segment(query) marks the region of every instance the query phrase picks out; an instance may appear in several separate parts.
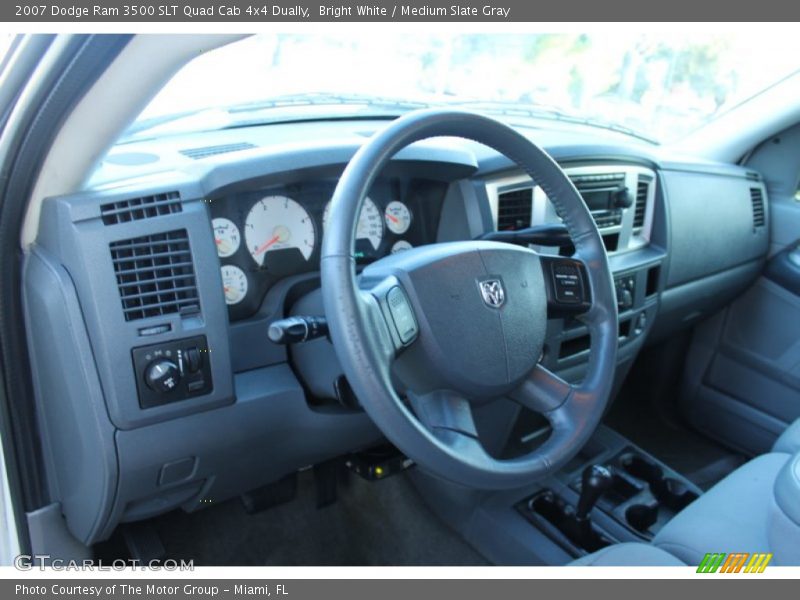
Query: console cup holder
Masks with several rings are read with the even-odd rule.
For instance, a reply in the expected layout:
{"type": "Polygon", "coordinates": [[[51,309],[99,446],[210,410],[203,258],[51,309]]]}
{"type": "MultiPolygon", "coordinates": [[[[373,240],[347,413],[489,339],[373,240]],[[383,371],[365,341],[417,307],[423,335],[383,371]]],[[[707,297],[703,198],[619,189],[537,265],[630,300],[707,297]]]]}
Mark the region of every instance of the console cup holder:
{"type": "Polygon", "coordinates": [[[628,507],[625,512],[625,518],[629,525],[639,532],[646,532],[658,521],[658,504],[635,504],[628,507]]]}
{"type": "Polygon", "coordinates": [[[630,476],[647,484],[655,502],[646,504],[642,503],[634,504],[628,507],[625,512],[625,520],[637,531],[646,532],[659,521],[659,510],[666,510],[673,514],[678,512],[698,498],[698,494],[682,481],[678,479],[665,474],[664,469],[657,464],[640,455],[630,452],[620,456],[618,464],[630,476]]]}
{"type": "Polygon", "coordinates": [[[670,477],[666,477],[662,479],[658,490],[653,490],[654,495],[663,505],[677,512],[683,509],[699,497],[697,493],[690,489],[680,480],[670,477]]]}

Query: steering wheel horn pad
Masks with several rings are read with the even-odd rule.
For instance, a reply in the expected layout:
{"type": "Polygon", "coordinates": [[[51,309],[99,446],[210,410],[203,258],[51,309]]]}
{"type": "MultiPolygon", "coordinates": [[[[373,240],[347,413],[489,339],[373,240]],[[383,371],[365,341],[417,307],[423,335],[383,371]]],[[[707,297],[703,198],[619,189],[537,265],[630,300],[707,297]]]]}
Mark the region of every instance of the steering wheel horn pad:
{"type": "Polygon", "coordinates": [[[323,237],[321,267],[323,301],[334,348],[346,377],[368,415],[387,438],[420,467],[440,477],[465,486],[482,489],[510,489],[531,484],[566,463],[586,443],[603,415],[615,374],[618,329],[615,292],[603,241],[587,208],[566,174],[546,153],[519,132],[489,117],[463,110],[429,109],[408,113],[371,137],[352,158],[341,176],[331,202],[330,224],[323,237]],[[565,225],[577,252],[571,258],[543,257],[531,250],[494,242],[454,242],[421,247],[378,260],[357,276],[354,254],[357,216],[375,178],[398,151],[416,141],[439,136],[459,137],[479,142],[512,159],[544,190],[565,225]],[[481,444],[473,413],[474,404],[503,396],[546,417],[552,430],[544,444],[522,456],[502,460],[488,454],[481,444]],[[580,318],[588,329],[592,346],[581,384],[570,384],[538,364],[551,308],[569,308],[562,279],[578,278],[582,295],[580,318]],[[394,386],[399,383],[403,390],[402,397],[394,386]]]}
{"type": "Polygon", "coordinates": [[[531,250],[506,244],[474,241],[436,244],[398,253],[367,267],[362,274],[362,283],[394,276],[406,293],[419,324],[418,339],[403,357],[402,371],[409,374],[401,379],[421,380],[415,374],[426,371],[426,388],[456,390],[474,402],[502,397],[520,385],[540,359],[546,329],[547,307],[543,274],[538,255],[531,250]]]}

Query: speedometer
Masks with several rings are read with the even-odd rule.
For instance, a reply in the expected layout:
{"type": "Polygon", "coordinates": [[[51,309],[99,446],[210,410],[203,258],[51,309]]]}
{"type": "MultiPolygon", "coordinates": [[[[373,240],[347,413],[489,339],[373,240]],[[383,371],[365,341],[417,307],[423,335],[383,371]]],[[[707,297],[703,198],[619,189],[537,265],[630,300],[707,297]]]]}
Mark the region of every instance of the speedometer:
{"type": "MultiPolygon", "coordinates": [[[[373,250],[377,250],[383,238],[384,230],[383,221],[381,213],[374,202],[368,196],[362,205],[358,220],[356,236],[357,240],[368,240],[373,250]]],[[[329,222],[331,203],[329,201],[325,208],[323,216],[323,228],[327,230],[329,222]]]]}
{"type": "Polygon", "coordinates": [[[305,260],[309,260],[315,246],[315,232],[313,222],[307,211],[296,201],[285,196],[276,195],[265,197],[254,205],[248,213],[245,224],[245,238],[248,251],[259,266],[264,265],[265,255],[269,252],[295,248],[300,252],[305,260]]]}

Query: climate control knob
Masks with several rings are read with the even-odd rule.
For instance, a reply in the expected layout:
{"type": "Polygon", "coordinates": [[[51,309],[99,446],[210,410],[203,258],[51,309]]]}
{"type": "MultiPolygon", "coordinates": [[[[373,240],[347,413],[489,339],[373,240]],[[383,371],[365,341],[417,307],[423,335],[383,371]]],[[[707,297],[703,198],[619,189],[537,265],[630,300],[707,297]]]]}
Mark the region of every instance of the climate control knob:
{"type": "Polygon", "coordinates": [[[180,381],[180,372],[176,364],[169,360],[161,359],[153,362],[146,368],[145,375],[145,381],[150,388],[161,393],[166,393],[175,389],[180,381]]]}

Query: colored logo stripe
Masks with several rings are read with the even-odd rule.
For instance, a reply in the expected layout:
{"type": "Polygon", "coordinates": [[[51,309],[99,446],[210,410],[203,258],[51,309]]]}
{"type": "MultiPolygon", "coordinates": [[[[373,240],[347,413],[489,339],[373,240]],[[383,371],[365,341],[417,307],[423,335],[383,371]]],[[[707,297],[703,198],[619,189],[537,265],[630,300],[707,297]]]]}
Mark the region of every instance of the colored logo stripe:
{"type": "Polygon", "coordinates": [[[738,573],[744,571],[744,573],[763,573],[772,558],[772,553],[733,553],[729,554],[723,553],[706,553],[697,569],[696,573],[738,573]]]}
{"type": "Polygon", "coordinates": [[[758,554],[754,554],[750,561],[745,569],[745,573],[761,573],[765,570],[773,555],[772,553],[760,553],[758,554]]]}

